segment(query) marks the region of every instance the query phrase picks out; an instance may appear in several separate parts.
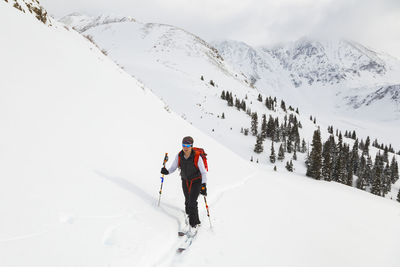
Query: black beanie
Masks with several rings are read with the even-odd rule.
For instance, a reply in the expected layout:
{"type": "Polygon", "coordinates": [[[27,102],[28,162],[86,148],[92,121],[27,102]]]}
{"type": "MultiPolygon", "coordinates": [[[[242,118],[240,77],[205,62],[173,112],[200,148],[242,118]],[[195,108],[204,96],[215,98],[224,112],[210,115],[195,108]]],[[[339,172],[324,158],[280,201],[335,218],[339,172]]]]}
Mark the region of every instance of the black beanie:
{"type": "Polygon", "coordinates": [[[194,141],[192,137],[188,136],[187,136],[183,138],[182,143],[183,144],[192,144],[193,146],[194,141]]]}

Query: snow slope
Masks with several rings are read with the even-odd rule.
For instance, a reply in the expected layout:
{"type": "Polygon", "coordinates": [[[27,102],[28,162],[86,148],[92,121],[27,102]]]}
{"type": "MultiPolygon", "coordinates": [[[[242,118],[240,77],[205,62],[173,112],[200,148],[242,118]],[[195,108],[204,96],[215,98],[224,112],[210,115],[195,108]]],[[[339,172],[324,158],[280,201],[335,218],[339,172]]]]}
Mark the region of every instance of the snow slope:
{"type": "Polygon", "coordinates": [[[219,143],[177,116],[145,86],[126,73],[81,35],[56,23],[53,27],[48,27],[4,2],[0,2],[0,23],[8,27],[0,27],[0,72],[2,76],[0,80],[0,260],[1,266],[213,266],[230,265],[319,266],[398,266],[400,262],[394,251],[399,247],[400,219],[399,204],[364,192],[332,183],[316,182],[300,175],[277,172],[242,159],[219,143]],[[195,144],[206,148],[209,155],[209,202],[214,229],[210,230],[200,197],[200,216],[203,223],[198,236],[187,253],[180,255],[174,253],[181,240],[175,235],[182,223],[183,201],[178,174],[169,175],[164,184],[161,207],[156,207],[160,183],[159,174],[164,152],[169,152],[171,157],[179,150],[181,137],[190,134],[195,138],[195,144]],[[254,244],[252,251],[242,244],[254,244]]]}
{"type": "Polygon", "coordinates": [[[1,74],[0,120],[2,127],[0,134],[0,199],[0,261],[2,266],[79,266],[120,265],[126,262],[147,266],[155,262],[175,244],[183,196],[180,191],[179,180],[176,176],[166,180],[164,188],[163,206],[160,210],[153,206],[157,200],[160,183],[159,172],[165,151],[173,154],[179,150],[180,141],[183,135],[192,134],[198,144],[206,144],[212,161],[217,154],[227,159],[214,167],[210,179],[219,173],[226,173],[226,177],[210,183],[216,189],[229,181],[239,179],[246,174],[247,164],[172,113],[165,110],[165,105],[147,89],[113,63],[93,45],[80,35],[63,27],[48,27],[0,1],[0,18],[3,25],[13,25],[0,28],[0,40],[2,44],[0,70],[1,74]],[[239,173],[227,169],[232,161],[243,167],[239,173]]]}

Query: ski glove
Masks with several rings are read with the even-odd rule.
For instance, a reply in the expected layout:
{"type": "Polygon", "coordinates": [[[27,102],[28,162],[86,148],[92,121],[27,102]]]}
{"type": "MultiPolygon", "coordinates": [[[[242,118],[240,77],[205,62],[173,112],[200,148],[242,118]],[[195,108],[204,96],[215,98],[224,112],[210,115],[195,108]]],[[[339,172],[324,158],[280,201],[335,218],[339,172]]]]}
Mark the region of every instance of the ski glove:
{"type": "Polygon", "coordinates": [[[201,187],[200,193],[205,196],[207,196],[207,190],[206,183],[203,183],[201,187]]]}
{"type": "Polygon", "coordinates": [[[169,173],[169,172],[164,166],[161,170],[161,174],[168,175],[169,173]]]}

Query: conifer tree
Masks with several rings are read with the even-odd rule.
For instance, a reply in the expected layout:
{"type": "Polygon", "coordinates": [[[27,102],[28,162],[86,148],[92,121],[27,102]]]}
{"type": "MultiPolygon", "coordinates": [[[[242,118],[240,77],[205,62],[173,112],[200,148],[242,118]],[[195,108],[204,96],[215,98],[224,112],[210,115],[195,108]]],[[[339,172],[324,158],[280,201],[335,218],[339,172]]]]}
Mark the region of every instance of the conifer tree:
{"type": "Polygon", "coordinates": [[[333,158],[331,146],[332,146],[331,141],[333,139],[329,138],[324,144],[323,146],[322,155],[322,167],[321,171],[322,179],[326,180],[327,181],[331,181],[332,166],[332,162],[333,158]]]}
{"type": "Polygon", "coordinates": [[[397,201],[400,202],[400,188],[397,195],[397,201]]]}
{"type": "Polygon", "coordinates": [[[266,114],[263,114],[261,128],[261,136],[263,139],[264,140],[266,139],[267,135],[267,127],[266,114]]]}
{"type": "Polygon", "coordinates": [[[260,102],[264,101],[262,99],[261,93],[260,95],[259,93],[257,101],[258,100],[260,102]]]}
{"type": "Polygon", "coordinates": [[[391,167],[390,165],[391,171],[391,183],[393,183],[393,184],[399,179],[399,175],[398,164],[395,158],[395,156],[393,156],[391,163],[391,167]]]}
{"type": "Polygon", "coordinates": [[[267,127],[266,136],[272,139],[274,135],[275,130],[275,126],[273,117],[270,115],[269,114],[269,119],[267,125],[267,127]]]}
{"type": "MultiPolygon", "coordinates": [[[[223,111],[221,118],[224,119],[225,119],[225,116],[223,111]]],[[[242,129],[243,129],[243,128],[242,127],[242,129]]]]}
{"type": "Polygon", "coordinates": [[[293,172],[293,164],[291,160],[290,159],[290,163],[288,160],[286,163],[286,167],[285,165],[286,169],[290,172],[293,172]]]}
{"type": "Polygon", "coordinates": [[[303,137],[302,141],[301,150],[302,153],[304,153],[308,150],[307,149],[306,143],[303,137]]]}
{"type": "Polygon", "coordinates": [[[312,177],[318,180],[321,178],[322,157],[322,147],[320,131],[316,130],[313,135],[312,148],[309,158],[309,166],[308,166],[306,175],[310,177],[312,177]]]}
{"type": "Polygon", "coordinates": [[[274,148],[274,142],[271,142],[271,146],[270,161],[271,163],[275,163],[276,159],[276,156],[274,148]]]}
{"type": "Polygon", "coordinates": [[[236,106],[237,110],[240,110],[241,106],[240,100],[236,98],[235,99],[235,108],[236,106]]]}
{"type": "Polygon", "coordinates": [[[292,153],[293,147],[293,145],[291,141],[289,139],[287,142],[286,149],[288,153],[292,153]]]}
{"type": "Polygon", "coordinates": [[[243,111],[246,111],[246,103],[243,99],[240,106],[243,111]]]}
{"type": "Polygon", "coordinates": [[[371,156],[368,156],[367,158],[365,170],[365,178],[366,184],[367,186],[371,186],[373,177],[372,171],[373,165],[372,161],[371,156]]]}
{"type": "Polygon", "coordinates": [[[284,153],[285,154],[282,143],[279,148],[278,155],[278,160],[283,161],[283,160],[285,157],[284,153]]]}
{"type": "Polygon", "coordinates": [[[226,98],[225,91],[223,90],[221,95],[221,99],[225,100],[226,98]]]}
{"type": "Polygon", "coordinates": [[[382,186],[383,196],[389,192],[390,190],[391,192],[391,170],[389,164],[390,163],[386,163],[383,173],[383,184],[382,186]]]}
{"type": "Polygon", "coordinates": [[[363,173],[365,169],[366,161],[364,156],[363,155],[360,159],[360,165],[359,163],[358,173],[356,175],[359,177],[356,180],[356,188],[363,190],[365,190],[365,186],[366,184],[363,173]]]}
{"type": "Polygon", "coordinates": [[[355,140],[356,140],[357,136],[356,138],[356,133],[357,132],[353,131],[351,138],[355,140]]]}
{"type": "Polygon", "coordinates": [[[370,139],[368,135],[364,145],[363,152],[366,156],[367,154],[368,156],[369,152],[370,139]]]}
{"type": "Polygon", "coordinates": [[[252,115],[251,128],[251,132],[253,136],[256,136],[258,133],[258,117],[257,112],[254,112],[252,115]]]}
{"type": "Polygon", "coordinates": [[[351,158],[351,162],[353,169],[353,173],[357,175],[358,171],[359,163],[360,158],[359,160],[358,147],[358,139],[356,139],[353,145],[351,158]]]}
{"type": "Polygon", "coordinates": [[[286,109],[286,107],[285,103],[282,99],[281,101],[281,107],[284,112],[288,111],[286,109]]]}
{"type": "Polygon", "coordinates": [[[380,196],[382,196],[381,190],[383,185],[382,179],[383,173],[383,162],[381,158],[380,152],[379,151],[376,155],[374,165],[372,175],[373,173],[372,180],[372,184],[371,193],[380,196]]]}
{"type": "Polygon", "coordinates": [[[255,152],[259,154],[260,153],[263,151],[263,140],[261,136],[262,135],[257,135],[256,142],[255,146],[254,151],[255,152]]]}
{"type": "Polygon", "coordinates": [[[385,146],[383,155],[383,159],[387,164],[389,161],[388,154],[389,150],[388,152],[388,148],[389,147],[385,146]]]}

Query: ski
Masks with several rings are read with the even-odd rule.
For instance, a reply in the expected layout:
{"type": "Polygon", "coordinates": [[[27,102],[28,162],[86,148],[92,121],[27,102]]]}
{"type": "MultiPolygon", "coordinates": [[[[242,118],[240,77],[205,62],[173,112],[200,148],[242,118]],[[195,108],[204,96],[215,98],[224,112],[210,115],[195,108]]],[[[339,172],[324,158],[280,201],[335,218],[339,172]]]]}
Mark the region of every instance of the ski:
{"type": "Polygon", "coordinates": [[[181,253],[188,249],[191,245],[193,241],[197,234],[198,230],[199,229],[194,229],[196,230],[192,233],[186,232],[188,233],[180,232],[187,237],[182,245],[177,249],[177,253],[181,253]]]}

